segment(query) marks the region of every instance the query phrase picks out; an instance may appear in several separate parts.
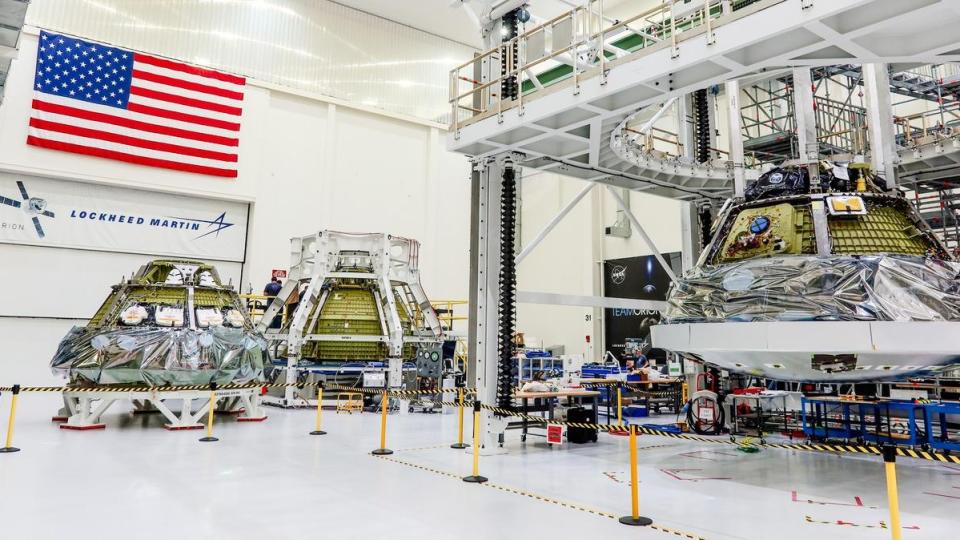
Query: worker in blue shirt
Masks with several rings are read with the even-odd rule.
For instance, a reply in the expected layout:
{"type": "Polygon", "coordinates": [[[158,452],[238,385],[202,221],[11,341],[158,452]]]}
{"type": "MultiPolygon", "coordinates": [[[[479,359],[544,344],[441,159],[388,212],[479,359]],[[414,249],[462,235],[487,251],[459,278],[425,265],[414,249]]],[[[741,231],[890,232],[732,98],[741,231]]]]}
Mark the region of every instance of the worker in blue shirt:
{"type": "Polygon", "coordinates": [[[270,297],[276,297],[282,288],[282,284],[277,277],[272,277],[270,282],[265,286],[264,291],[264,295],[270,297]]]}
{"type": "MultiPolygon", "coordinates": [[[[273,301],[282,289],[282,283],[278,278],[274,276],[264,289],[264,295],[269,298],[270,304],[273,301]]],[[[270,327],[273,329],[280,328],[282,323],[282,316],[278,313],[271,322],[270,327]]]]}

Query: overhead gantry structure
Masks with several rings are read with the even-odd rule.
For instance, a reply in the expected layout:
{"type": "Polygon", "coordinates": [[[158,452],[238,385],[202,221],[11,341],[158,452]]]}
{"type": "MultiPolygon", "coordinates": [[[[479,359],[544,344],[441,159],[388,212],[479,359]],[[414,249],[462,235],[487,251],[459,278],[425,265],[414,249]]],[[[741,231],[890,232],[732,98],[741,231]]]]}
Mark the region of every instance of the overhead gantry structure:
{"type": "MultiPolygon", "coordinates": [[[[936,64],[960,61],[960,3],[950,0],[692,0],[660,3],[617,21],[604,15],[604,0],[594,0],[547,20],[532,19],[523,0],[503,0],[481,11],[479,18],[488,49],[450,72],[451,119],[447,148],[473,158],[471,251],[470,374],[483,402],[509,406],[511,389],[508,378],[515,302],[533,296],[515,290],[516,183],[522,169],[541,169],[585,180],[590,184],[537,236],[534,245],[596,184],[604,184],[669,274],[673,273],[615,188],[624,188],[693,203],[717,203],[742,192],[754,172],[747,168],[742,137],[731,135],[725,160],[708,151],[717,140],[708,140],[717,120],[702,99],[726,93],[728,133],[741,134],[741,88],[763,78],[790,75],[793,80],[798,163],[815,167],[819,156],[811,67],[862,65],[871,167],[894,188],[903,156],[897,147],[891,103],[890,65],[936,64]],[[666,156],[643,144],[647,126],[630,127],[638,110],[673,107],[680,111],[681,123],[703,124],[699,130],[678,129],[684,155],[666,156]]],[[[598,307],[660,307],[621,299],[564,297],[559,303],[598,307]]],[[[485,413],[486,447],[502,442],[505,419],[485,413]]],[[[692,205],[685,215],[685,258],[692,261],[697,247],[692,205]]],[[[924,146],[920,145],[910,159],[924,159],[924,146]]],[[[527,245],[520,260],[533,248],[527,245]]]]}

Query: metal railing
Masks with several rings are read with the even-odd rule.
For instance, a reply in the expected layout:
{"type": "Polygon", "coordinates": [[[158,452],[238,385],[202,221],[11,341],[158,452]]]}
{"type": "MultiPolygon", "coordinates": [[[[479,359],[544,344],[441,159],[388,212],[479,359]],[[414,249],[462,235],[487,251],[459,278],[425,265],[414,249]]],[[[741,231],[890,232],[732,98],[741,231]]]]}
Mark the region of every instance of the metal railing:
{"type": "MultiPolygon", "coordinates": [[[[766,86],[757,85],[744,89],[744,103],[741,108],[742,136],[747,141],[759,140],[765,137],[775,137],[783,145],[790,146],[771,153],[755,150],[755,157],[761,162],[776,162],[798,155],[795,137],[797,129],[793,89],[791,85],[771,80],[766,86]]],[[[866,109],[847,102],[836,101],[821,95],[814,95],[815,115],[820,152],[864,154],[867,146],[866,109]]]]}
{"type": "Polygon", "coordinates": [[[455,300],[443,299],[441,300],[431,300],[431,304],[445,330],[449,331],[454,329],[454,323],[458,321],[466,321],[470,318],[464,314],[457,314],[457,307],[465,308],[468,304],[468,300],[455,300]]]}
{"type": "MultiPolygon", "coordinates": [[[[272,301],[277,297],[260,294],[240,294],[239,296],[244,302],[252,321],[257,325],[272,301]]],[[[282,309],[279,315],[281,318],[281,326],[285,326],[288,313],[288,309],[282,309]]]]}
{"type": "Polygon", "coordinates": [[[928,79],[932,81],[940,81],[960,78],[960,64],[954,63],[942,63],[944,64],[924,65],[916,67],[899,72],[905,74],[913,75],[920,78],[928,79]]]}
{"type": "Polygon", "coordinates": [[[960,102],[948,102],[937,108],[932,110],[905,116],[895,117],[896,133],[896,138],[899,145],[908,147],[923,143],[950,137],[960,133],[960,102]]]}
{"type": "Polygon", "coordinates": [[[605,78],[610,66],[627,58],[670,47],[673,55],[678,56],[678,43],[687,37],[704,33],[708,42],[713,42],[713,29],[727,22],[724,17],[736,11],[756,4],[775,5],[785,0],[711,0],[667,1],[621,21],[607,22],[604,17],[604,0],[587,0],[585,4],[550,19],[452,69],[449,78],[451,117],[451,131],[456,134],[462,126],[515,107],[522,109],[525,102],[542,96],[547,85],[563,81],[572,81],[573,92],[578,94],[582,80],[598,76],[605,78]],[[562,73],[544,82],[535,70],[557,70],[562,73]]]}

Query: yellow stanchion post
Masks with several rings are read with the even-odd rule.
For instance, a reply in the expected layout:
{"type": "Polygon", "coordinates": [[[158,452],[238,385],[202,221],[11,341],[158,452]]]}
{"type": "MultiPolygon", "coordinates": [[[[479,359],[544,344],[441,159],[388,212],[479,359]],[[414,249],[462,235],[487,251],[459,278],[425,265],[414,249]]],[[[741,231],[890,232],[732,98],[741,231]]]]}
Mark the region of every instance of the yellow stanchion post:
{"type": "Polygon", "coordinates": [[[890,519],[891,536],[893,540],[901,540],[902,534],[899,506],[898,491],[895,462],[896,462],[896,447],[892,446],[886,446],[882,449],[885,466],[887,490],[890,519]]]}
{"type": "Polygon", "coordinates": [[[318,383],[317,394],[317,405],[315,426],[315,430],[310,432],[310,435],[324,435],[327,433],[321,429],[322,410],[323,392],[323,382],[318,383]]]}
{"type": "Polygon", "coordinates": [[[386,447],[387,416],[389,407],[389,391],[385,390],[383,393],[381,404],[381,428],[380,447],[372,451],[372,455],[388,455],[394,452],[386,447]]]}
{"type": "Polygon", "coordinates": [[[646,526],[652,524],[652,520],[639,515],[638,475],[638,459],[637,436],[636,426],[631,424],[629,437],[631,466],[630,475],[630,479],[632,510],[631,515],[619,518],[619,523],[634,526],[646,526]]]}
{"type": "Polygon", "coordinates": [[[617,419],[618,425],[623,425],[622,412],[623,412],[622,401],[622,385],[618,383],[617,388],[617,419]]]}
{"type": "Polygon", "coordinates": [[[480,415],[481,405],[479,400],[474,401],[473,426],[473,454],[472,475],[463,478],[463,482],[474,483],[485,483],[489,479],[479,474],[479,459],[480,437],[480,415]]]}
{"type": "Polygon", "coordinates": [[[464,409],[465,405],[464,400],[464,393],[463,388],[459,388],[458,422],[458,442],[451,445],[451,448],[456,449],[464,449],[468,447],[464,442],[463,434],[464,432],[464,409]]]}
{"type": "Polygon", "coordinates": [[[12,390],[11,403],[5,442],[4,447],[0,448],[0,453],[10,453],[19,452],[20,449],[12,446],[17,406],[20,390],[20,385],[13,385],[12,390]]]}
{"type": "Polygon", "coordinates": [[[215,382],[211,382],[210,386],[209,409],[208,407],[206,430],[206,436],[198,440],[201,442],[217,442],[219,439],[213,436],[213,426],[214,412],[216,404],[216,388],[217,386],[215,382]]]}

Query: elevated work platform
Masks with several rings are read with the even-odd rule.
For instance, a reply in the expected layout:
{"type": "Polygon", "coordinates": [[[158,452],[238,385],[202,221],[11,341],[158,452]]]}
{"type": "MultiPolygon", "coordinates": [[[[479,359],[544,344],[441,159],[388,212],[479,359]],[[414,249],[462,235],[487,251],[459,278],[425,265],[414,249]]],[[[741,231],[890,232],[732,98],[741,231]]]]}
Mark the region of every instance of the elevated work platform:
{"type": "Polygon", "coordinates": [[[614,24],[604,22],[602,0],[595,0],[582,7],[552,19],[454,69],[450,76],[453,119],[447,145],[451,150],[479,158],[513,151],[526,156],[521,165],[684,200],[727,197],[732,191],[735,164],[700,165],[648,155],[633,155],[616,148],[620,123],[636,111],[722,82],[790,67],[872,63],[940,63],[960,60],[960,36],[954,30],[960,23],[960,3],[949,0],[765,0],[733,3],[731,10],[712,0],[702,3],[709,8],[673,10],[667,3],[614,24]],[[565,77],[560,74],[548,81],[538,75],[550,69],[562,73],[561,65],[570,66],[565,77]]]}

